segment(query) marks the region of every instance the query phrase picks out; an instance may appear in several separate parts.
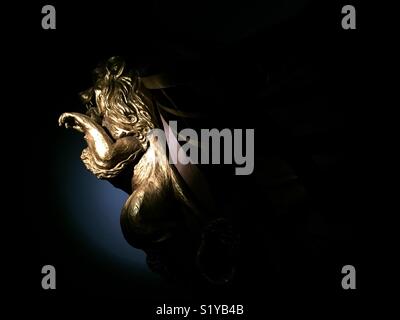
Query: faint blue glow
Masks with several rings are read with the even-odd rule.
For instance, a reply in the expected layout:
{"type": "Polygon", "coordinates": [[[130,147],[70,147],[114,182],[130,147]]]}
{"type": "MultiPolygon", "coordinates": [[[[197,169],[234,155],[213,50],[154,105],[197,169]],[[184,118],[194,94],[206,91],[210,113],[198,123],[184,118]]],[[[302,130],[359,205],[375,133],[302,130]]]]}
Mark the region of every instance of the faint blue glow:
{"type": "Polygon", "coordinates": [[[73,227],[74,236],[86,246],[95,251],[100,259],[107,259],[125,268],[151,274],[146,264],[144,252],[134,248],[127,243],[123,236],[120,225],[120,217],[121,209],[128,196],[126,193],[112,186],[109,182],[98,179],[85,168],[79,157],[84,145],[79,143],[67,143],[60,152],[58,170],[54,173],[61,176],[56,180],[62,181],[59,192],[64,203],[60,203],[66,210],[68,215],[67,219],[73,227]]]}

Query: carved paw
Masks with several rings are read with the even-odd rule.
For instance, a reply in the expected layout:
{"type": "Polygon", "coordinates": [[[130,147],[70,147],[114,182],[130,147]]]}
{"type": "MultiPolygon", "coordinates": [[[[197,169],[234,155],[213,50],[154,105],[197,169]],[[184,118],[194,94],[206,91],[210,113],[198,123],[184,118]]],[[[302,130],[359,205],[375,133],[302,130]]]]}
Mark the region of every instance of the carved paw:
{"type": "Polygon", "coordinates": [[[84,116],[78,113],[72,113],[66,112],[61,115],[58,120],[59,126],[63,126],[66,128],[71,128],[81,132],[84,132],[82,125],[82,120],[81,117],[84,116]]]}

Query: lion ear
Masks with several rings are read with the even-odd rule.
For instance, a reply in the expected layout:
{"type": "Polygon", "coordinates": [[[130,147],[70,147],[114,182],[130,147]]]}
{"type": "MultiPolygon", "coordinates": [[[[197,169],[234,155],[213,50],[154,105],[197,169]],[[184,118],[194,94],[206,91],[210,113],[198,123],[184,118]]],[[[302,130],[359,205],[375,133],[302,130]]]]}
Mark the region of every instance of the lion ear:
{"type": "Polygon", "coordinates": [[[108,72],[115,77],[120,77],[123,72],[125,67],[125,63],[123,59],[117,56],[116,56],[108,59],[106,66],[108,72]]]}

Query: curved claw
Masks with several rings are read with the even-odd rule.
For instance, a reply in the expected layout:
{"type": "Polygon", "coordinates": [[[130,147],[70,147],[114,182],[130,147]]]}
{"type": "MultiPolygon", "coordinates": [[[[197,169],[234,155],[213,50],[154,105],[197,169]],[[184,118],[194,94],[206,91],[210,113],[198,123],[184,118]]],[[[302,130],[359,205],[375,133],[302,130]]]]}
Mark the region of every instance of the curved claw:
{"type": "Polygon", "coordinates": [[[59,126],[66,125],[67,125],[66,120],[68,117],[72,117],[72,115],[68,113],[65,113],[61,114],[58,120],[58,122],[59,126]]]}
{"type": "Polygon", "coordinates": [[[62,114],[61,115],[58,120],[58,122],[59,126],[63,126],[68,129],[68,128],[72,128],[78,131],[81,131],[82,133],[82,129],[77,121],[76,116],[72,113],[67,112],[62,114]]]}

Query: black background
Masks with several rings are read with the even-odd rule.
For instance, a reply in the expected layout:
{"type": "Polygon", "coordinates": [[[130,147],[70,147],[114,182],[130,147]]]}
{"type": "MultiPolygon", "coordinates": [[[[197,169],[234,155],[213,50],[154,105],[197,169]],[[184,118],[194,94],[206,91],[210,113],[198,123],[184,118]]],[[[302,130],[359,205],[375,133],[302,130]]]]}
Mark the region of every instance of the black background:
{"type": "Polygon", "coordinates": [[[281,303],[304,302],[312,308],[310,301],[333,301],[338,308],[352,304],[366,296],[363,225],[364,219],[360,207],[360,164],[357,159],[364,92],[367,79],[364,49],[366,17],[361,6],[353,2],[357,9],[357,30],[342,30],[341,23],[343,2],[299,1],[258,1],[209,3],[180,1],[163,2],[154,0],[145,2],[71,3],[52,2],[57,11],[57,30],[41,30],[41,8],[45,3],[31,4],[22,6],[26,19],[12,46],[18,46],[18,62],[26,79],[27,89],[16,99],[25,101],[15,113],[23,113],[24,134],[15,146],[29,154],[29,162],[21,164],[24,192],[17,205],[21,208],[18,220],[24,231],[15,241],[22,244],[14,252],[23,263],[19,296],[38,298],[44,305],[49,301],[86,301],[92,297],[122,301],[124,306],[152,314],[156,303],[198,304],[235,302],[246,305],[251,315],[281,303]],[[207,127],[256,128],[256,161],[254,174],[248,177],[233,176],[229,167],[207,172],[222,211],[232,209],[242,232],[241,276],[228,288],[193,288],[166,283],[162,279],[155,283],[120,273],[84,248],[63,226],[63,198],[53,190],[58,182],[54,177],[55,159],[64,153],[63,143],[70,143],[69,134],[57,127],[57,118],[63,112],[81,108],[77,93],[91,86],[91,71],[100,62],[113,55],[120,55],[143,75],[166,71],[182,81],[184,86],[169,92],[183,109],[200,111],[209,115],[209,122],[193,124],[207,127]],[[295,185],[266,188],[271,175],[286,163],[299,178],[295,185]],[[40,269],[45,264],[54,264],[57,269],[57,291],[43,291],[40,286],[40,269]],[[357,291],[341,289],[341,267],[348,263],[357,268],[357,291]],[[306,192],[306,198],[292,207],[291,200],[299,192],[306,192]]]}

